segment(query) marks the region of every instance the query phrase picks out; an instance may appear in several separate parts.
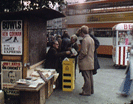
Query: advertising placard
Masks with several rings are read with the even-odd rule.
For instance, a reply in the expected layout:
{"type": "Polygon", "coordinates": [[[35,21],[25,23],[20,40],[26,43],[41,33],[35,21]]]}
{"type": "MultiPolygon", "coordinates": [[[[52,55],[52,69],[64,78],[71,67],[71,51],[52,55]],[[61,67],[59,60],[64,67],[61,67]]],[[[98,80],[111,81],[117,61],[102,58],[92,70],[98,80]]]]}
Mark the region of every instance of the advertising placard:
{"type": "Polygon", "coordinates": [[[1,54],[6,55],[22,55],[22,20],[3,20],[1,23],[1,48],[2,46],[1,54]]]}
{"type": "Polygon", "coordinates": [[[19,80],[20,79],[22,79],[22,63],[20,62],[16,62],[6,61],[2,61],[1,64],[1,70],[2,68],[1,73],[2,73],[1,78],[1,88],[12,88],[14,86],[15,82],[19,80]]]}
{"type": "Polygon", "coordinates": [[[87,18],[87,22],[107,22],[111,21],[109,22],[113,21],[111,22],[116,21],[123,21],[127,20],[125,21],[129,20],[128,21],[132,20],[133,16],[133,13],[131,12],[127,12],[129,13],[116,13],[102,14],[88,15],[87,18]]]}

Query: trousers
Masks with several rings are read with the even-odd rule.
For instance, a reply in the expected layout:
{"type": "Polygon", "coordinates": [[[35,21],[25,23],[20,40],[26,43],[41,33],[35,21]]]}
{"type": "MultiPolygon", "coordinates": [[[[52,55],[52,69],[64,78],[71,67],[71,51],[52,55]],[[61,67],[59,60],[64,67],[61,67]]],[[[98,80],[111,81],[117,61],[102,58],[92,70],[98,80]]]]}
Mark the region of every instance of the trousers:
{"type": "Polygon", "coordinates": [[[83,93],[87,94],[91,94],[90,95],[94,93],[94,91],[93,86],[94,88],[93,83],[93,71],[91,70],[87,70],[85,71],[81,71],[82,75],[84,79],[84,84],[82,88],[83,89],[83,93]]]}

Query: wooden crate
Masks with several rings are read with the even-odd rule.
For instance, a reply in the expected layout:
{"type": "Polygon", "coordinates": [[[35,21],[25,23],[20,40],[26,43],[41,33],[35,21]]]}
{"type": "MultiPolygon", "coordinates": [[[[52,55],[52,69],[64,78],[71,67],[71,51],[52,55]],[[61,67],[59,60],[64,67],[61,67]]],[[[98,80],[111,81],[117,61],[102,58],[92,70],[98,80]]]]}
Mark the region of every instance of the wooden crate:
{"type": "MultiPolygon", "coordinates": [[[[5,102],[4,104],[20,104],[20,96],[12,95],[6,95],[5,100],[4,98],[5,102]]],[[[0,104],[1,104],[1,103],[0,102],[0,104]]]]}
{"type": "Polygon", "coordinates": [[[30,88],[26,88],[22,87],[20,88],[16,86],[15,85],[15,89],[18,89],[20,92],[20,104],[45,104],[45,84],[43,84],[39,85],[36,89],[30,88]]]}
{"type": "MultiPolygon", "coordinates": [[[[4,91],[5,103],[6,104],[20,104],[20,98],[19,91],[12,88],[4,88],[3,91],[4,91]]],[[[1,104],[1,103],[0,102],[0,104],[1,104]]]]}
{"type": "Polygon", "coordinates": [[[53,91],[54,80],[54,76],[52,76],[48,81],[46,84],[45,93],[46,98],[48,99],[52,93],[53,91]]]}

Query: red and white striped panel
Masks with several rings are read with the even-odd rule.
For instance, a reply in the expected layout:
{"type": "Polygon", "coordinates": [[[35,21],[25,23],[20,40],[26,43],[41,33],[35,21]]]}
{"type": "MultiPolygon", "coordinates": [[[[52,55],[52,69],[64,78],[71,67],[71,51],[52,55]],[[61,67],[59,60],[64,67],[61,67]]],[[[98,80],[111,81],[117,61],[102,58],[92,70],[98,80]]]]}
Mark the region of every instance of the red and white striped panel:
{"type": "Polygon", "coordinates": [[[118,65],[126,66],[128,63],[129,59],[129,55],[128,48],[130,46],[119,46],[118,48],[116,60],[117,60],[116,63],[118,65]]]}

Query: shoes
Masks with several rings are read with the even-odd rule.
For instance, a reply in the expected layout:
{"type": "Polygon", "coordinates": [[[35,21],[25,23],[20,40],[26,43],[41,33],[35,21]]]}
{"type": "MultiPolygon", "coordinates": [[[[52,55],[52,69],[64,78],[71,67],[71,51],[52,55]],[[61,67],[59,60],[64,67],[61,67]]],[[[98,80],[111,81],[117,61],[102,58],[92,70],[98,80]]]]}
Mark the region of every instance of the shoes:
{"type": "Polygon", "coordinates": [[[133,104],[133,100],[131,100],[129,104],[133,104]]]}
{"type": "Polygon", "coordinates": [[[121,94],[121,96],[125,97],[129,96],[126,94],[121,94]]]}
{"type": "Polygon", "coordinates": [[[90,94],[80,93],[79,94],[79,95],[86,96],[90,96],[90,94]]]}
{"type": "Polygon", "coordinates": [[[128,97],[128,95],[123,93],[115,93],[124,97],[128,97]]]}

